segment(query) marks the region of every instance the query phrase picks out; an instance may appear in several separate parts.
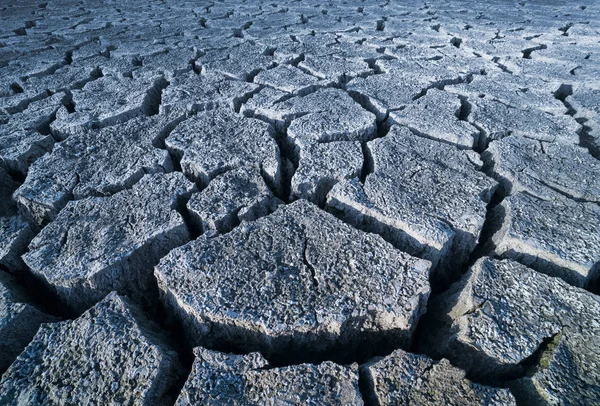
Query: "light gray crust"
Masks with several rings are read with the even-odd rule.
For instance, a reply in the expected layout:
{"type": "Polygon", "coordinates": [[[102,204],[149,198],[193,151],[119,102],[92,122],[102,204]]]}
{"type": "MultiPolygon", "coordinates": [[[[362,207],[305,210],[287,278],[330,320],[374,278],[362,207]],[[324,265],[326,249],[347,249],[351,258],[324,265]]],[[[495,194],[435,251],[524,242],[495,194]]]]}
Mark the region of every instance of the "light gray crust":
{"type": "Polygon", "coordinates": [[[408,127],[411,131],[424,137],[430,138],[455,145],[463,149],[467,148],[471,149],[479,147],[482,143],[479,130],[467,122],[459,120],[459,115],[461,107],[461,101],[456,95],[436,89],[431,89],[422,97],[408,105],[404,109],[391,112],[389,116],[393,123],[408,127]]]}
{"type": "Polygon", "coordinates": [[[20,256],[27,251],[27,246],[35,234],[35,227],[33,227],[19,215],[8,217],[0,217],[0,269],[9,272],[13,274],[24,271],[25,266],[20,256]]]}
{"type": "Polygon", "coordinates": [[[364,109],[345,92],[339,89],[320,89],[315,92],[304,96],[292,97],[284,97],[285,93],[268,88],[258,93],[258,98],[251,98],[243,109],[254,116],[274,124],[277,129],[281,131],[287,130],[287,135],[294,144],[304,141],[322,142],[341,141],[367,141],[375,137],[376,131],[376,118],[374,114],[364,109]],[[264,91],[268,97],[261,96],[264,91]]]}
{"type": "Polygon", "coordinates": [[[242,221],[253,221],[274,211],[281,202],[272,192],[256,168],[250,167],[240,167],[218,176],[209,183],[207,187],[200,192],[193,195],[187,204],[188,209],[195,222],[201,226],[202,232],[217,232],[224,233],[229,231],[242,221]]]}
{"type": "Polygon", "coordinates": [[[571,199],[600,203],[600,162],[594,158],[583,148],[574,145],[542,142],[519,136],[510,136],[490,143],[482,158],[489,165],[494,177],[498,180],[503,187],[506,194],[514,194],[525,191],[542,199],[552,199],[557,192],[571,199]]]}
{"type": "Polygon", "coordinates": [[[412,257],[397,250],[377,236],[360,232],[343,223],[304,200],[300,200],[254,222],[244,222],[229,233],[212,238],[203,236],[173,251],[161,260],[155,271],[163,303],[186,325],[191,343],[215,346],[224,341],[248,349],[260,350],[266,356],[283,351],[282,356],[287,356],[299,351],[321,354],[343,345],[358,350],[363,339],[371,334],[373,340],[391,338],[397,343],[409,343],[429,293],[428,278],[430,263],[412,257]]]}
{"type": "Polygon", "coordinates": [[[334,141],[326,143],[309,142],[301,142],[297,148],[298,152],[299,164],[291,181],[291,198],[296,199],[305,199],[321,206],[325,204],[327,194],[336,183],[360,176],[364,162],[364,158],[360,142],[354,142],[334,141]]]}
{"type": "Polygon", "coordinates": [[[56,219],[43,229],[30,243],[29,250],[23,257],[30,270],[54,291],[66,305],[77,311],[84,311],[112,290],[130,294],[134,297],[143,299],[152,277],[151,268],[161,257],[174,248],[183,244],[189,240],[189,233],[182,217],[176,210],[178,199],[190,195],[196,188],[180,173],[147,175],[131,188],[109,197],[95,197],[69,202],[56,219]]]}
{"type": "Polygon", "coordinates": [[[144,174],[153,173],[169,172],[173,170],[173,164],[167,151],[159,149],[155,146],[161,141],[162,135],[185,117],[184,115],[173,114],[148,117],[143,116],[118,124],[100,129],[89,129],[82,127],[75,128],[68,139],[55,145],[53,151],[38,159],[31,167],[24,182],[14,194],[14,198],[23,214],[37,224],[45,224],[54,219],[60,210],[72,199],[80,199],[93,196],[106,196],[130,187],[138,181],[144,174]]]}
{"type": "Polygon", "coordinates": [[[179,367],[177,354],[165,344],[164,337],[157,333],[157,327],[145,317],[141,309],[127,299],[112,293],[102,301],[75,320],[43,325],[28,346],[6,372],[0,382],[0,403],[7,405],[39,404],[50,405],[73,404],[101,405],[112,404],[150,405],[160,404],[166,390],[173,379],[175,368],[179,367]]]}
{"type": "Polygon", "coordinates": [[[219,109],[200,112],[178,125],[167,138],[165,142],[168,150],[180,160],[183,172],[190,178],[204,186],[218,175],[232,169],[244,166],[252,166],[261,171],[266,178],[274,185],[279,186],[281,181],[281,168],[279,148],[274,138],[273,128],[268,124],[256,119],[244,117],[228,109],[219,109]]]}
{"type": "Polygon", "coordinates": [[[258,353],[243,355],[224,354],[199,347],[194,349],[195,359],[191,373],[176,402],[176,406],[201,405],[277,405],[281,404],[292,405],[364,405],[358,387],[358,366],[354,364],[350,366],[343,366],[327,361],[317,365],[305,364],[274,368],[258,353]]]}

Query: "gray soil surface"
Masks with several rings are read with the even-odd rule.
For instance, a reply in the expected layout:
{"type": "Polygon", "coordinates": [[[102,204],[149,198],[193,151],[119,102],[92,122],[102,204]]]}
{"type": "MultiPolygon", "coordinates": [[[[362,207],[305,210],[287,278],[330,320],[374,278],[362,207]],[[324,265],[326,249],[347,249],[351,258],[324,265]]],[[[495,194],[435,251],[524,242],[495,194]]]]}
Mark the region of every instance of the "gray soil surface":
{"type": "Polygon", "coordinates": [[[438,0],[426,1],[352,0],[341,2],[304,1],[4,0],[0,2],[0,404],[5,405],[595,405],[600,403],[600,6],[597,1],[438,0]]]}

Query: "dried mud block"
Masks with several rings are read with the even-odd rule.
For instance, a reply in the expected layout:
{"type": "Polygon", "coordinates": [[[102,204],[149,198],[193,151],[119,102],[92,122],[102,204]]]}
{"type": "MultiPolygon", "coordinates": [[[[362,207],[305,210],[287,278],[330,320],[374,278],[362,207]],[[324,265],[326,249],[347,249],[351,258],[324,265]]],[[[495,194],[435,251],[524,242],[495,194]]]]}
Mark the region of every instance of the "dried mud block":
{"type": "Polygon", "coordinates": [[[434,317],[426,319],[423,327],[429,331],[427,345],[434,354],[450,358],[453,364],[465,369],[474,376],[498,381],[513,380],[507,384],[519,402],[525,404],[597,404],[600,400],[600,377],[597,366],[600,361],[600,324],[597,316],[600,311],[600,299],[595,295],[567,284],[561,280],[538,273],[514,261],[483,258],[475,263],[468,273],[447,292],[432,302],[427,312],[434,317]]]}
{"type": "Polygon", "coordinates": [[[503,222],[492,238],[495,245],[495,251],[499,256],[516,260],[540,272],[561,278],[575,286],[588,287],[596,278],[600,269],[600,207],[593,203],[579,203],[556,194],[551,200],[543,200],[524,192],[507,197],[495,210],[495,216],[503,222]]]}
{"type": "Polygon", "coordinates": [[[179,198],[188,196],[196,188],[180,173],[146,175],[132,188],[108,197],[95,197],[69,202],[53,222],[49,223],[30,243],[29,251],[22,257],[32,272],[56,292],[67,306],[82,312],[113,290],[143,298],[151,279],[151,268],[158,259],[174,248],[188,241],[189,233],[182,217],[176,209],[179,198]]]}
{"type": "Polygon", "coordinates": [[[461,150],[451,145],[416,136],[404,127],[393,127],[386,137],[367,143],[373,162],[373,172],[367,176],[364,184],[357,179],[341,182],[334,186],[327,198],[327,205],[356,227],[380,234],[406,252],[432,261],[434,271],[433,280],[443,284],[466,260],[477,244],[486,217],[486,207],[496,187],[496,182],[479,171],[478,155],[471,151],[461,150]]]}
{"type": "Polygon", "coordinates": [[[111,293],[102,301],[75,320],[43,325],[28,346],[5,373],[0,382],[0,403],[8,405],[27,404],[114,404],[155,405],[164,401],[163,396],[174,378],[175,368],[179,367],[177,353],[168,346],[155,325],[145,317],[141,309],[127,299],[111,293]]]}
{"type": "Polygon", "coordinates": [[[402,350],[396,350],[389,356],[366,363],[361,366],[361,373],[365,378],[370,400],[377,405],[430,405],[451,404],[464,406],[471,405],[516,405],[515,400],[509,390],[490,387],[475,383],[465,378],[465,372],[451,365],[447,358],[436,362],[426,356],[409,353],[402,350]]]}
{"type": "Polygon", "coordinates": [[[250,404],[275,404],[298,405],[312,404],[333,405],[364,405],[358,387],[358,368],[355,364],[346,367],[327,361],[318,365],[304,364],[281,367],[271,367],[259,353],[243,355],[224,354],[199,347],[194,349],[196,358],[190,375],[176,403],[177,406],[195,405],[250,404]]]}
{"type": "Polygon", "coordinates": [[[335,354],[334,350],[342,344],[346,352],[372,351],[381,342],[383,346],[391,340],[397,345],[410,342],[413,331],[420,316],[424,312],[429,290],[428,278],[430,262],[414,258],[395,249],[378,236],[361,232],[343,223],[304,200],[300,200],[256,221],[242,224],[226,234],[212,238],[203,236],[173,251],[162,260],[155,270],[164,303],[185,325],[190,341],[195,344],[218,346],[225,340],[232,345],[249,350],[259,350],[267,356],[278,353],[282,357],[293,359],[299,354],[335,354]]]}

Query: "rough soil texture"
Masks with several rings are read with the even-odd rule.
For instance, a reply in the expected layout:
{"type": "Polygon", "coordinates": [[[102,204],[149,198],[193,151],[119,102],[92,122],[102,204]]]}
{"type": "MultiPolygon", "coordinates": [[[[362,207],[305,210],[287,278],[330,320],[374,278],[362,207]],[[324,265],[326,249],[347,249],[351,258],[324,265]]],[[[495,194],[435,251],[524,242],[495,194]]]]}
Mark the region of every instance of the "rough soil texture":
{"type": "Polygon", "coordinates": [[[600,8],[598,1],[427,1],[351,0],[342,2],[278,1],[4,0],[0,2],[0,405],[43,405],[594,405],[600,402],[600,8]]]}

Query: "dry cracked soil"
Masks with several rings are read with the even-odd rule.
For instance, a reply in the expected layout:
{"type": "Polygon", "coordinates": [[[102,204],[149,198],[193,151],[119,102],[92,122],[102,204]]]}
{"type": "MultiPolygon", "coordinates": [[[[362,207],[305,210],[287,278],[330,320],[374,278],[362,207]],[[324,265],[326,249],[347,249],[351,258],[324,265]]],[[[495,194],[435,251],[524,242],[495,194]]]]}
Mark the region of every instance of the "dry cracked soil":
{"type": "Polygon", "coordinates": [[[0,405],[600,405],[600,2],[593,0],[404,1],[382,0],[310,1],[0,0],[0,405]]]}

